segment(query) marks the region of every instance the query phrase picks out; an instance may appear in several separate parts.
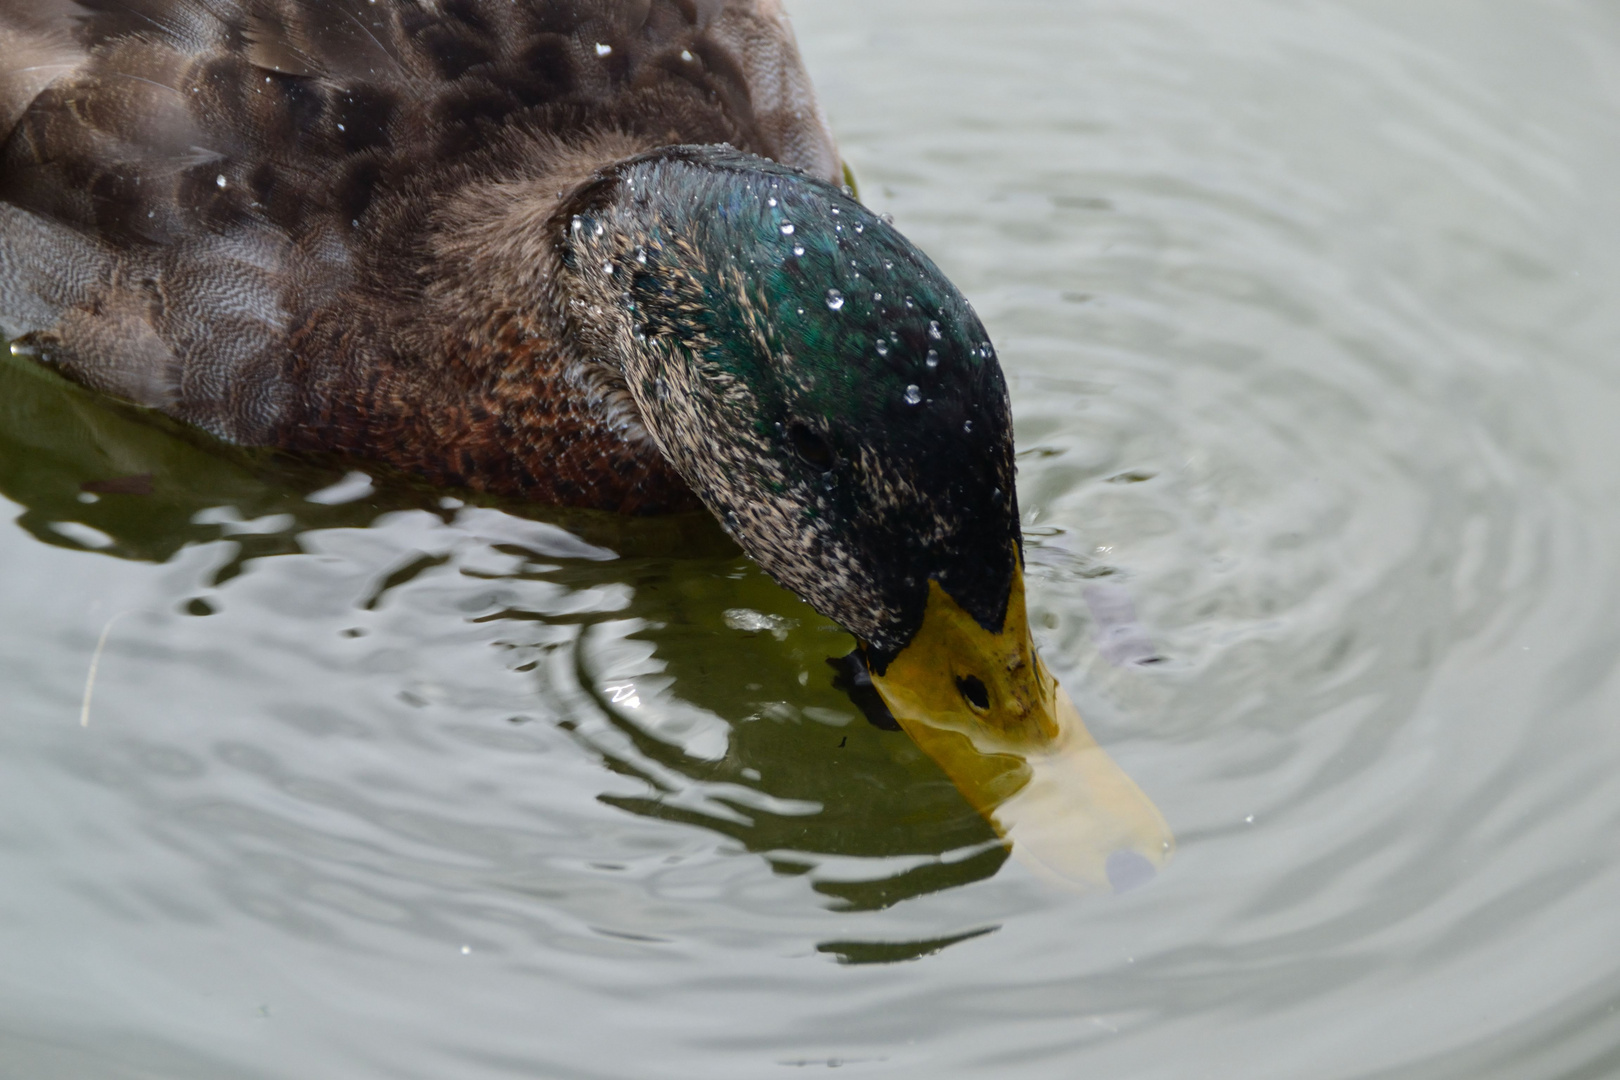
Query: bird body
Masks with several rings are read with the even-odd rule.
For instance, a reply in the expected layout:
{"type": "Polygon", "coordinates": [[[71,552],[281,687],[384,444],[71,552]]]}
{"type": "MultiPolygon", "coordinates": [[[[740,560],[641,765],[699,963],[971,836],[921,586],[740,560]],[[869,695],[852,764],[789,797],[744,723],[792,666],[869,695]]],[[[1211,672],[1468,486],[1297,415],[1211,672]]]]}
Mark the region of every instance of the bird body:
{"type": "Polygon", "coordinates": [[[77,381],[178,417],[234,442],[353,453],[450,483],[567,504],[646,512],[697,505],[616,395],[615,373],[558,340],[556,320],[535,302],[546,291],[546,222],[564,195],[603,165],[669,142],[728,144],[831,180],[841,167],[781,9],[771,0],[639,0],[627,3],[485,0],[8,0],[0,11],[0,221],[0,328],[77,381]]]}

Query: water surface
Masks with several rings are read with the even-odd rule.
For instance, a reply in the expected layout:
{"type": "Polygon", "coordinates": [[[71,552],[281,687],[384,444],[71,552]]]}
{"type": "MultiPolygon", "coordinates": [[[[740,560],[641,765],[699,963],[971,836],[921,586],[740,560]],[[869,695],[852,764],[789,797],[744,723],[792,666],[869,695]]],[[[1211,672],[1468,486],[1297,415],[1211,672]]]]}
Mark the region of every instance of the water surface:
{"type": "Polygon", "coordinates": [[[758,572],[703,518],[638,523],[501,506],[211,450],[8,360],[0,373],[0,843],[0,1074],[32,1077],[752,1079],[834,1067],[897,1077],[1572,1078],[1620,1073],[1620,683],[1620,357],[1620,18],[1599,2],[802,0],[794,8],[805,55],[868,202],[888,212],[964,288],[995,337],[1014,393],[1035,633],[1096,735],[1170,818],[1181,850],[1155,883],[1115,898],[1072,897],[1031,876],[905,737],[870,727],[832,686],[825,662],[850,640],[758,572]],[[146,474],[151,493],[83,493],[83,483],[146,474]]]}

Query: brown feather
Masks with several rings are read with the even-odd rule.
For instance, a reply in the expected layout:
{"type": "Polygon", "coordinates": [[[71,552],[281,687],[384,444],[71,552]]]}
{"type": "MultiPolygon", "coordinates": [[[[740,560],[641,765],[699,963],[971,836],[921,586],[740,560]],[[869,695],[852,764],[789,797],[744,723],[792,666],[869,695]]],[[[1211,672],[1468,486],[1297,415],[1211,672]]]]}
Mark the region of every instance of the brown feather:
{"type": "Polygon", "coordinates": [[[661,144],[725,142],[831,179],[841,167],[777,0],[7,0],[0,26],[0,232],[0,333],[25,336],[41,357],[86,384],[163,410],[237,442],[341,450],[475,486],[574,504],[651,510],[692,502],[647,436],[613,378],[534,313],[550,267],[541,229],[565,193],[606,163],[661,144]]]}

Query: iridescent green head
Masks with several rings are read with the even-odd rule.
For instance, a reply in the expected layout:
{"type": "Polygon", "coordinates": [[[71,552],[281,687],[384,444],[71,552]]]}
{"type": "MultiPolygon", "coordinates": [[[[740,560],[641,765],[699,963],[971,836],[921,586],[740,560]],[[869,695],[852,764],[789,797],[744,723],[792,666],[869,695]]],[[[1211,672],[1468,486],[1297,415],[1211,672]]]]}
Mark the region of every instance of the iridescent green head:
{"type": "Polygon", "coordinates": [[[640,417],[667,457],[748,553],[776,578],[864,641],[878,670],[913,638],[923,619],[933,579],[986,629],[999,630],[1006,612],[1019,539],[1007,389],[988,336],[968,303],[933,263],[895,229],[838,188],[758,158],[716,147],[677,147],[620,162],[573,196],[559,221],[577,332],[595,353],[620,370],[640,417]]]}

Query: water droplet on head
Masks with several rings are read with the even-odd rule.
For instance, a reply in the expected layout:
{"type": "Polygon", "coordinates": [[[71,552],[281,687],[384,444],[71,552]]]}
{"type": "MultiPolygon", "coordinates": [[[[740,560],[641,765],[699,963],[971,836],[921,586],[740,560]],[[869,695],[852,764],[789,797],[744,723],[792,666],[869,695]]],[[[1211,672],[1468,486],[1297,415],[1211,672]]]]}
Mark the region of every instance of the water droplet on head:
{"type": "Polygon", "coordinates": [[[578,215],[574,215],[571,220],[571,228],[576,233],[582,230],[583,226],[582,218],[578,215]]]}
{"type": "Polygon", "coordinates": [[[928,332],[930,337],[934,340],[942,340],[942,335],[941,330],[937,321],[930,321],[928,332]]]}
{"type": "Polygon", "coordinates": [[[793,235],[795,231],[795,226],[791,223],[783,222],[780,227],[780,230],[783,235],[793,235]]]}
{"type": "Polygon", "coordinates": [[[907,386],[904,397],[907,404],[914,405],[919,404],[922,399],[920,388],[915,384],[911,384],[907,386]]]}
{"type": "Polygon", "coordinates": [[[915,302],[909,295],[904,298],[905,307],[909,310],[915,310],[915,302]]]}
{"type": "Polygon", "coordinates": [[[885,340],[880,338],[875,341],[875,347],[879,356],[887,356],[890,350],[890,344],[885,340]]]}
{"type": "Polygon", "coordinates": [[[834,311],[839,311],[844,305],[845,301],[844,297],[840,291],[836,289],[828,289],[826,296],[827,307],[834,311]]]}
{"type": "Polygon", "coordinates": [[[614,264],[610,261],[605,261],[602,265],[602,269],[604,273],[611,276],[614,272],[614,264]]]}
{"type": "Polygon", "coordinates": [[[596,43],[595,48],[596,54],[600,57],[604,57],[611,54],[613,48],[609,45],[604,43],[596,43]]]}
{"type": "Polygon", "coordinates": [[[792,249],[794,256],[803,256],[805,253],[805,247],[801,244],[795,244],[792,249]]]}
{"type": "Polygon", "coordinates": [[[939,361],[939,357],[937,351],[933,349],[929,349],[926,356],[925,362],[927,367],[931,370],[937,368],[939,361]]]}
{"type": "Polygon", "coordinates": [[[891,213],[885,212],[879,215],[881,221],[886,225],[892,226],[894,222],[894,217],[891,213]]]}
{"type": "Polygon", "coordinates": [[[858,233],[864,233],[864,224],[857,222],[854,227],[855,231],[858,233]]]}
{"type": "Polygon", "coordinates": [[[593,236],[598,237],[598,238],[604,235],[605,231],[605,227],[602,223],[598,222],[594,224],[593,236]]]}
{"type": "Polygon", "coordinates": [[[767,206],[775,208],[778,204],[778,200],[773,196],[767,198],[767,206]]]}
{"type": "Polygon", "coordinates": [[[965,433],[971,433],[973,429],[973,423],[970,419],[964,422],[963,429],[965,433]]]}
{"type": "Polygon", "coordinates": [[[638,264],[643,265],[647,264],[647,257],[645,249],[638,246],[636,250],[636,260],[638,264]]]}
{"type": "Polygon", "coordinates": [[[882,302],[883,297],[881,292],[874,292],[873,297],[874,302],[882,302]]]}

